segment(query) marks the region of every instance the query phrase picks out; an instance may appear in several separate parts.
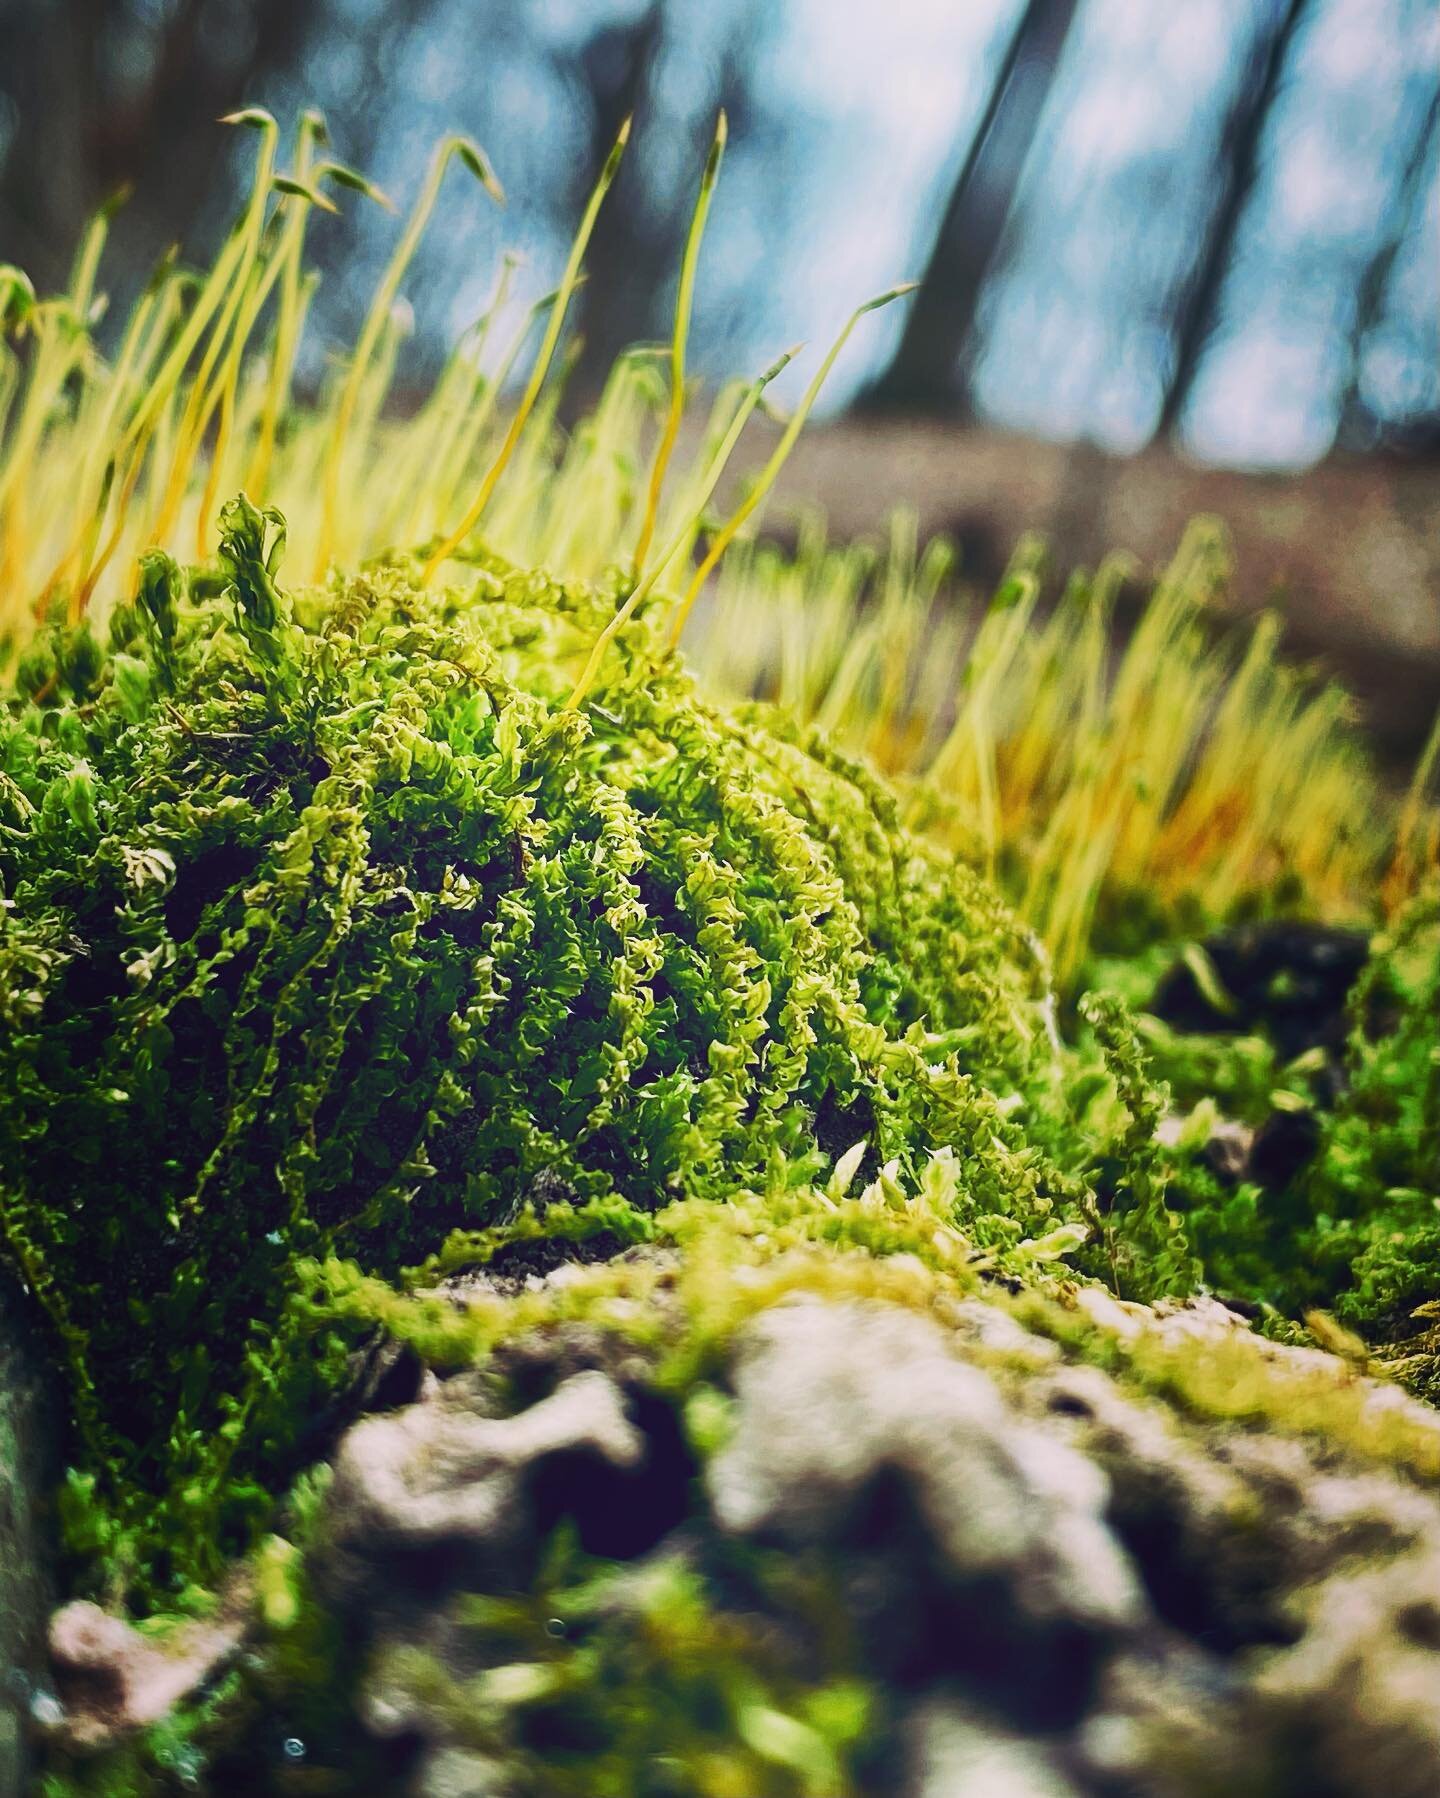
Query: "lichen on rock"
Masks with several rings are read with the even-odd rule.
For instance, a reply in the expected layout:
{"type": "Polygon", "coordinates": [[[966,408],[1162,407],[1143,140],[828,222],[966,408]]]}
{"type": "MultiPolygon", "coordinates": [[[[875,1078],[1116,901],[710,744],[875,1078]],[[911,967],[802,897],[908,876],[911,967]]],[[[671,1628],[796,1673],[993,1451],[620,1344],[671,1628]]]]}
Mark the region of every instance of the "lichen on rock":
{"type": "MultiPolygon", "coordinates": [[[[357,1424],[345,1442],[310,1552],[318,1590],[351,1621],[349,1766],[386,1764],[394,1791],[421,1798],[458,1787],[507,1795],[651,1792],[901,1795],[927,1798],[956,1789],[1062,1798],[1119,1791],[1183,1798],[1236,1790],[1280,1798],[1318,1790],[1421,1798],[1440,1778],[1440,1718],[1434,1678],[1440,1507],[1433,1484],[1324,1436],[1190,1415],[1067,1351],[993,1300],[915,1306],[828,1298],[818,1262],[811,1292],[801,1282],[710,1348],[704,1381],[677,1388],[658,1344],[643,1352],[594,1322],[564,1324],[498,1353],[485,1380],[443,1380],[412,1408],[357,1424]],[[473,1498],[455,1483],[461,1463],[480,1466],[473,1498]],[[446,1552],[406,1559],[442,1533],[446,1552]]],[[[1440,1443],[1440,1422],[1415,1405],[1409,1421],[1440,1443]]],[[[1230,1322],[1255,1353],[1286,1357],[1230,1322]]],[[[1203,1312],[1195,1341],[1223,1326],[1203,1312]]]]}

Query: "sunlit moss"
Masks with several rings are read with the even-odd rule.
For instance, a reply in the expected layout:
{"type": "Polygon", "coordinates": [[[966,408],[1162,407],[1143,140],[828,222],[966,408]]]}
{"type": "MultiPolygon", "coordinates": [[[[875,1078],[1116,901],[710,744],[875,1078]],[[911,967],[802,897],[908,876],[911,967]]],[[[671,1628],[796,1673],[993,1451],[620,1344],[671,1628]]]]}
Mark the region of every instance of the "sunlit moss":
{"type": "Polygon", "coordinates": [[[712,566],[714,597],[686,639],[709,692],[731,699],[760,690],[878,764],[903,787],[906,817],[993,872],[1046,942],[1062,985],[1081,979],[1093,947],[1127,948],[1260,905],[1373,921],[1378,896],[1391,916],[1436,864],[1440,832],[1434,789],[1440,734],[1421,757],[1407,798],[1398,801],[1376,775],[1344,694],[1285,665],[1272,618],[1230,643],[1216,640],[1209,603],[1228,575],[1222,529],[1209,522],[1191,532],[1131,630],[1112,618],[1129,567],[1112,561],[1049,606],[1038,551],[1025,545],[984,615],[972,620],[945,591],[949,559],[942,544],[920,551],[902,519],[887,554],[829,546],[808,527],[792,557],[736,535],[765,495],[815,394],[813,382],[762,475],[722,522],[707,519],[706,504],[781,358],[762,376],[719,393],[687,469],[674,452],[687,401],[684,346],[719,138],[706,170],[680,282],[667,382],[652,352],[622,357],[595,414],[566,440],[554,428],[567,316],[591,226],[624,146],[623,133],[588,206],[561,284],[512,324],[513,262],[503,264],[492,303],[462,339],[422,402],[398,413],[391,390],[404,328],[401,286],[451,166],[466,168],[497,198],[499,188],[479,147],[455,137],[441,143],[353,346],[313,404],[291,391],[314,277],[305,270],[305,231],[316,207],[385,199],[355,171],[328,158],[319,115],[301,118],[287,172],[276,122],[254,108],[232,120],[257,134],[253,192],[207,272],[163,261],[106,357],[92,338],[107,217],[93,221],[64,295],[37,297],[20,271],[0,268],[0,640],[14,655],[47,618],[97,620],[133,594],[143,555],[160,548],[186,561],[213,551],[219,499],[242,487],[258,507],[279,499],[291,529],[293,565],[314,579],[392,552],[418,552],[424,584],[478,546],[571,583],[620,576],[592,651],[653,595],[674,597],[668,630],[676,638],[712,566]],[[537,331],[539,345],[516,403],[502,399],[537,331]]]}
{"type": "Polygon", "coordinates": [[[610,595],[512,572],[428,592],[403,565],[293,597],[279,584],[285,521],[242,500],[226,508],[218,569],[188,581],[177,565],[151,561],[137,605],[116,611],[103,647],[77,625],[35,639],[0,737],[10,831],[0,846],[7,909],[0,946],[0,1219],[9,1248],[63,1341],[90,1465],[135,1512],[164,1560],[185,1571],[192,1550],[212,1567],[253,1530],[299,1423],[344,1356],[282,1354],[274,1337],[299,1258],[339,1252],[380,1276],[423,1258],[451,1228],[499,1226],[530,1197],[652,1210],[678,1193],[710,1199],[863,1138],[873,1159],[914,1173],[941,1144],[966,1158],[964,1201],[982,1241],[1026,1235],[1079,1190],[1025,1129],[1059,1078],[1041,961],[1000,900],[967,870],[899,828],[886,795],[821,743],[707,706],[680,665],[658,661],[644,617],[618,639],[587,707],[567,704],[571,677],[610,595]]]}
{"type": "MultiPolygon", "coordinates": [[[[378,1329],[442,1372],[481,1363],[508,1342],[579,1319],[628,1341],[704,1446],[707,1394],[747,1320],[791,1295],[884,1299],[946,1317],[979,1296],[1186,1418],[1271,1424],[1432,1479],[1436,1438],[1334,1363],[1284,1364],[1244,1332],[1179,1342],[1082,1286],[1143,1302],[1213,1288],[1254,1303],[1277,1334],[1311,1329],[1431,1390],[1438,1357],[1422,1323],[1440,1278],[1440,1077],[1432,744],[1403,803],[1384,796],[1337,691],[1312,689],[1279,662],[1268,623],[1237,653],[1215,646],[1203,616],[1224,564],[1213,528],[1191,535],[1117,659],[1110,615],[1120,570],[1077,583],[1048,617],[1036,555],[1023,549],[972,643],[938,598],[946,557],[898,534],[885,563],[805,537],[795,557],[735,541],[774,480],[828,368],[870,301],[846,323],[757,483],[716,523],[707,514],[733,451],[785,358],[717,400],[690,469],[674,471],[690,298],[721,129],[687,248],[666,388],[652,356],[624,359],[591,421],[560,442],[551,369],[616,144],[560,282],[497,361],[486,360],[509,283],[413,416],[388,416],[400,282],[452,162],[495,187],[475,145],[442,144],[351,357],[315,407],[289,395],[305,308],[304,225],[330,186],[377,196],[355,172],[318,159],[324,128],[307,116],[285,175],[274,121],[249,113],[260,147],[251,200],[205,278],[163,265],[107,363],[89,338],[103,218],[58,301],[0,270],[8,358],[0,371],[0,603],[11,669],[0,739],[0,1237],[48,1317],[78,1430],[59,1509],[74,1581],[118,1604],[174,1611],[249,1555],[266,1632],[258,1674],[74,1776],[88,1792],[167,1790],[255,1703],[283,1688],[320,1737],[337,1722],[344,1649],[307,1586],[303,1542],[330,1406],[378,1329]],[[1387,925],[1355,994],[1344,1068],[1283,1059],[1263,1035],[1187,1038],[1143,1013],[1179,936],[1274,905],[1387,925]],[[1281,1192],[1219,1177],[1204,1158],[1212,1125],[1261,1122],[1276,1107],[1315,1107],[1318,1151],[1281,1192]],[[542,1245],[587,1264],[517,1290],[482,1277],[542,1245]],[[710,573],[719,573],[693,671],[675,645],[710,573]],[[536,325],[541,347],[516,408],[497,397],[536,325]]],[[[839,1649],[805,1678],[765,1654],[690,1568],[663,1569],[624,1617],[590,1604],[613,1580],[557,1547],[549,1585],[475,1627],[517,1636],[543,1677],[426,1697],[481,1729],[474,1746],[525,1759],[533,1714],[555,1698],[604,1723],[597,1748],[558,1769],[580,1791],[628,1791],[656,1739],[683,1741],[704,1793],[842,1791],[869,1706],[839,1649]],[[532,1643],[534,1616],[574,1601],[586,1648],[532,1643]]]]}

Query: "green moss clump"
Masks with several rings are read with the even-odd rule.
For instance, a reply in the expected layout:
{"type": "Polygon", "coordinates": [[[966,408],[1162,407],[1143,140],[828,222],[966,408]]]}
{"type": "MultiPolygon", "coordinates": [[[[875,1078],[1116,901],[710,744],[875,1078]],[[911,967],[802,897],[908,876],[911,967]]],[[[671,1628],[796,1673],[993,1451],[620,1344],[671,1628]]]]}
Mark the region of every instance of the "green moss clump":
{"type": "Polygon", "coordinates": [[[1256,1038],[1178,1036],[1155,1023],[1146,1035],[1153,1063],[1193,1122],[1182,1131],[1190,1146],[1172,1157],[1167,1200],[1180,1215],[1212,1289],[1253,1300],[1290,1319],[1321,1306],[1380,1346],[1408,1334],[1410,1313],[1440,1292],[1440,899],[1433,890],[1416,896],[1391,930],[1375,938],[1368,962],[1348,999],[1349,1031],[1340,1055],[1313,1050],[1284,1065],[1271,1046],[1256,1038]],[[1248,1177],[1227,1183],[1204,1163],[1203,1147],[1218,1114],[1255,1125],[1284,1111],[1304,1113],[1315,1143],[1282,1184],[1265,1186],[1248,1177]]]}
{"type": "Polygon", "coordinates": [[[985,885],[899,829],[886,796],[822,744],[702,704],[681,666],[659,660],[643,618],[622,636],[587,708],[566,708],[567,667],[614,608],[618,589],[565,589],[539,575],[488,567],[474,594],[424,591],[403,562],[292,597],[277,584],[284,521],[239,499],[226,509],[219,567],[190,575],[155,556],[103,647],[75,630],[36,643],[0,723],[0,1225],[10,1254],[49,1312],[68,1360],[90,1482],[71,1506],[97,1549],[113,1514],[138,1538],[131,1552],[175,1576],[207,1576],[257,1527],[303,1425],[343,1369],[344,1332],[288,1345],[277,1336],[299,1259],[338,1254],[381,1276],[424,1258],[451,1229],[494,1227],[529,1200],[649,1209],[678,1194],[719,1198],[777,1164],[865,1141],[875,1160],[913,1171],[942,1143],[961,1157],[965,1208],[982,1246],[1026,1237],[1074,1192],[1024,1133],[1055,1081],[1036,961],[1011,916],[985,885]]]}
{"type": "Polygon", "coordinates": [[[1352,998],[1347,1087],[1324,1124],[1320,1152],[1304,1189],[1313,1221],[1301,1251],[1310,1250],[1335,1297],[1336,1314],[1349,1323],[1393,1329],[1417,1305],[1440,1295],[1440,894],[1432,891],[1416,900],[1377,949],[1352,998]]]}

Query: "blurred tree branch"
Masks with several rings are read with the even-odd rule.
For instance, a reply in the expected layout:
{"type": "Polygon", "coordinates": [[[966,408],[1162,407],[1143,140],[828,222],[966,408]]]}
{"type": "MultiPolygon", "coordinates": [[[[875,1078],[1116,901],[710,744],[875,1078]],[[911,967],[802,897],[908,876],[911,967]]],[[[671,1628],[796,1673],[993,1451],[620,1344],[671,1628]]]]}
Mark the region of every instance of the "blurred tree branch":
{"type": "Polygon", "coordinates": [[[1286,0],[1270,30],[1259,35],[1242,72],[1222,135],[1216,174],[1218,197],[1200,250],[1176,308],[1172,333],[1173,355],[1155,435],[1170,435],[1183,415],[1214,332],[1222,290],[1233,258],[1240,223],[1260,169],[1260,152],[1267,120],[1281,85],[1292,46],[1311,0],[1286,0]]]}
{"type": "Polygon", "coordinates": [[[889,367],[858,401],[860,409],[955,415],[968,410],[961,360],[971,338],[984,286],[996,262],[1025,163],[1076,12],[1076,0],[1027,0],[1006,51],[984,112],[954,184],[920,286],[909,307],[902,336],[889,367]]]}
{"type": "Polygon", "coordinates": [[[95,207],[122,185],[133,185],[136,197],[123,226],[133,260],[144,267],[197,214],[212,187],[216,163],[230,148],[215,120],[247,99],[268,74],[294,64],[318,9],[314,0],[257,0],[243,7],[222,0],[174,0],[169,9],[141,17],[104,0],[1,0],[8,55],[0,60],[0,84],[14,106],[15,131],[0,174],[0,253],[25,267],[44,290],[60,286],[84,223],[95,207]]]}

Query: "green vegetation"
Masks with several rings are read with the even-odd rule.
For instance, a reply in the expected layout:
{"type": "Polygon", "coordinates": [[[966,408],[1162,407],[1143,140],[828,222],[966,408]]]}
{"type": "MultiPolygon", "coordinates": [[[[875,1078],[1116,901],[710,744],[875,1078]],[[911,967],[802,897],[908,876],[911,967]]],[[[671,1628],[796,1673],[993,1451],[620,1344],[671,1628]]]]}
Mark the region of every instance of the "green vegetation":
{"type": "MultiPolygon", "coordinates": [[[[971,642],[941,596],[946,556],[898,533],[886,559],[807,538],[791,559],[738,534],[766,495],[830,365],[872,300],[845,325],[757,482],[720,518],[709,511],[731,453],[784,359],[718,398],[693,469],[673,477],[696,258],[725,134],[717,131],[684,264],[666,387],[651,356],[623,361],[592,420],[560,440],[550,371],[616,145],[560,283],[497,362],[487,348],[511,280],[413,418],[386,417],[403,274],[454,161],[498,191],[474,145],[443,144],[349,363],[314,410],[288,396],[305,299],[303,228],[326,183],[373,193],[353,171],[316,160],[324,129],[307,118],[282,176],[273,120],[247,114],[262,144],[251,202],[206,278],[163,267],[107,362],[88,337],[103,219],[59,301],[0,270],[0,601],[10,666],[0,719],[0,1240],[47,1315],[77,1426],[62,1507],[74,1587],[150,1613],[195,1606],[241,1555],[274,1577],[266,1667],[322,1707],[333,1650],[273,1536],[377,1327],[442,1370],[479,1363],[510,1338],[582,1317],[637,1344],[682,1412],[748,1315],[796,1290],[933,1306],[978,1293],[1197,1415],[1274,1415],[1408,1467],[1431,1451],[1401,1420],[1364,1417],[1330,1377],[1282,1389],[1253,1339],[1183,1355],[1108,1332],[1072,1303],[1083,1281],[1139,1302],[1209,1290],[1250,1303],[1279,1335],[1332,1310],[1367,1352],[1433,1393],[1440,1349],[1411,1318],[1440,1292],[1440,957],[1434,743],[1404,800],[1387,797],[1340,695],[1285,668],[1267,623],[1238,648],[1216,641],[1204,612],[1224,565],[1213,529],[1190,537],[1117,658],[1110,614],[1120,570],[1076,581],[1049,614],[1037,556],[1023,550],[971,642]],[[1330,918],[1376,933],[1341,1042],[1299,1048],[1237,1012],[1196,938],[1238,917],[1330,918]],[[545,1244],[586,1263],[564,1287],[450,1298],[437,1285],[545,1244]],[[1281,1170],[1216,1165],[1218,1133],[1303,1116],[1312,1138],[1281,1170]],[[1203,1035],[1150,1016],[1158,976],[1182,959],[1221,1018],[1203,1035]],[[543,339],[518,406],[497,418],[497,393],[538,321],[543,339]],[[696,670],[675,646],[696,605],[696,670]]],[[[473,1617],[538,1673],[464,1701],[486,1748],[520,1756],[546,1704],[606,1723],[571,1771],[576,1791],[632,1791],[653,1724],[614,1706],[637,1681],[712,1778],[697,1791],[834,1791],[867,1715],[841,1645],[796,1666],[714,1615],[704,1576],[680,1564],[617,1608],[612,1575],[559,1542],[544,1590],[473,1617]],[[561,1647],[532,1641],[539,1610],[576,1622],[561,1647]]],[[[209,1711],[155,1732],[86,1790],[167,1790],[209,1711]]]]}
{"type": "MultiPolygon", "coordinates": [[[[1337,1083],[1336,1064],[1312,1051],[1273,1071],[1271,1091],[1247,1096],[1238,1078],[1225,1104],[1223,1070],[1196,1078],[1193,1039],[1169,1037],[1156,1059],[1194,1090],[1208,1083],[1230,1115],[1261,1124],[1269,1110],[1316,1118],[1314,1151],[1278,1191],[1246,1179],[1228,1186],[1193,1157],[1172,1187],[1171,1202],[1182,1206],[1208,1281],[1221,1291],[1256,1299],[1292,1317],[1318,1305],[1380,1342],[1403,1336],[1413,1309],[1440,1294],[1440,969],[1440,917],[1433,894],[1412,902],[1390,932],[1375,938],[1368,963],[1349,999],[1349,1033],[1339,1065],[1339,1094],[1331,1099],[1325,1090],[1337,1083]]],[[[1234,1058],[1242,1063],[1248,1053],[1242,1043],[1234,1058]]],[[[1215,1100],[1200,1099],[1209,1118],[1215,1100]]]]}
{"type": "Polygon", "coordinates": [[[708,683],[730,699],[759,692],[875,764],[896,787],[904,820],[992,874],[1046,943],[1061,985],[1076,990],[1091,981],[1096,953],[1128,956],[1231,917],[1269,913],[1372,923],[1377,892],[1392,913],[1440,854],[1434,787],[1440,730],[1418,763],[1408,798],[1398,802],[1383,789],[1346,693],[1283,659],[1279,618],[1266,615],[1246,629],[1222,628],[1216,604],[1232,576],[1225,532],[1218,520],[1196,520],[1127,630],[1119,622],[1142,577],[1127,557],[1115,556],[1093,574],[1077,570],[1057,595],[1040,545],[1021,543],[996,594],[956,603],[953,557],[943,542],[917,547],[913,522],[898,518],[886,547],[830,545],[812,522],[792,559],[764,542],[749,543],[729,560],[692,652],[708,683]]]}
{"type": "Polygon", "coordinates": [[[894,826],[884,794],[820,743],[706,707],[679,666],[658,670],[642,623],[617,648],[585,711],[568,708],[567,637],[582,648],[615,597],[489,570],[470,593],[422,589],[401,565],[291,600],[276,580],[283,525],[241,500],[227,508],[214,596],[189,599],[175,565],[150,559],[136,607],[117,610],[103,650],[82,624],[35,640],[0,745],[9,829],[0,857],[9,906],[0,979],[0,1172],[6,1240],[63,1339],[91,1466],[179,1572],[210,1575],[264,1512],[264,1490],[312,1400],[307,1358],[280,1352],[275,1337],[297,1257],[340,1252],[383,1274],[420,1260],[451,1230],[499,1225],[530,1196],[653,1207],[675,1193],[719,1198],[771,1166],[866,1141],[873,1156],[907,1169],[942,1144],[967,1157],[966,1205],[982,1238],[1026,1235],[1070,1189],[1023,1128],[1057,1071],[1042,1016],[1043,976],[1022,934],[982,882],[894,826]]]}
{"type": "Polygon", "coordinates": [[[642,1798],[680,1791],[715,1798],[742,1798],[761,1790],[783,1798],[827,1798],[854,1789],[852,1770],[866,1736],[881,1724],[872,1693],[849,1669],[856,1659],[831,1581],[819,1567],[806,1571],[785,1554],[731,1551],[708,1577],[679,1556],[636,1570],[583,1556],[569,1531],[561,1529],[532,1591],[519,1599],[475,1597],[462,1604],[461,1626],[491,1664],[463,1685],[445,1674],[422,1651],[397,1649],[378,1671],[387,1688],[447,1720],[459,1745],[504,1765],[519,1790],[572,1798],[642,1798]],[[747,1616],[716,1604],[715,1587],[740,1586],[755,1609],[747,1616]]]}
{"type": "MultiPolygon", "coordinates": [[[[874,1299],[951,1319],[956,1299],[983,1299],[1031,1331],[970,1342],[966,1354],[1005,1385],[1034,1371],[1037,1336],[1114,1375],[1134,1398],[1162,1400],[1189,1427],[1232,1422],[1320,1436],[1332,1452],[1432,1482],[1440,1475],[1437,1434],[1404,1411],[1375,1405],[1343,1360],[1302,1370],[1275,1362],[1249,1332],[1171,1339],[1143,1328],[1135,1311],[1079,1305],[1063,1261],[1080,1232],[1067,1228],[982,1256],[955,1223],[961,1190],[957,1157],[942,1150],[912,1183],[889,1169],[862,1183],[859,1146],[810,1180],[776,1166],[764,1187],[737,1190],[728,1203],[682,1199],[651,1215],[602,1206],[527,1208],[509,1227],[454,1238],[440,1254],[394,1281],[363,1276],[350,1261],[306,1265],[302,1328],[381,1327],[441,1371],[483,1362],[504,1346],[577,1325],[625,1343],[649,1369],[648,1384],[679,1421],[698,1467],[727,1441],[729,1356],[739,1331],[767,1308],[802,1295],[843,1302],[874,1299]],[[446,1273],[490,1265],[520,1244],[577,1240],[616,1226],[665,1254],[581,1266],[564,1282],[513,1295],[477,1288],[461,1306],[435,1289],[446,1273]]],[[[637,1564],[584,1555],[564,1522],[543,1542],[538,1570],[518,1590],[462,1595],[446,1623],[465,1642],[474,1673],[461,1685],[417,1642],[366,1668],[394,1702],[442,1719],[446,1736],[502,1763],[518,1794],[634,1790],[729,1798],[753,1791],[845,1793],[893,1752],[886,1693],[857,1678],[858,1655],[833,1562],[767,1554],[695,1530],[698,1503],[675,1554],[637,1564]]],[[[246,1791],[373,1790],[375,1744],[357,1740],[345,1698],[358,1671],[307,1578],[324,1476],[304,1476],[254,1559],[259,1596],[255,1654],[204,1705],[55,1781],[55,1794],[170,1794],[214,1760],[246,1791]],[[305,1745],[306,1765],[286,1766],[275,1722],[305,1745]]],[[[523,1406],[524,1394],[500,1390],[501,1409],[523,1406]]]]}
{"type": "Polygon", "coordinates": [[[1222,526],[1198,524],[1146,600],[1147,575],[1119,556],[1054,595],[1039,546],[1023,544],[993,600],[968,592],[946,544],[921,545],[902,516],[887,546],[828,544],[817,521],[805,521],[793,556],[741,530],[764,499],[817,389],[813,381],[759,479],[713,517],[727,461],[788,357],[717,394],[688,468],[675,445],[688,406],[685,341],[725,131],[717,129],[685,253],[668,357],[644,349],[621,358],[594,413],[567,437],[554,428],[566,321],[591,228],[625,140],[605,167],[557,291],[520,306],[513,260],[420,405],[399,410],[393,397],[406,270],[442,204],[495,203],[500,189],[477,145],[445,139],[404,223],[357,339],[313,404],[299,404],[291,388],[315,275],[305,268],[306,232],[315,207],[389,201],[353,170],[329,158],[323,119],[303,116],[285,172],[276,122],[255,109],[232,120],[258,142],[251,199],[207,270],[163,260],[107,356],[93,336],[108,215],[98,215],[79,250],[67,292],[39,297],[21,271],[0,266],[0,659],[13,658],[46,622],[88,619],[102,635],[111,609],[134,598],[143,557],[155,549],[203,567],[213,559],[221,500],[238,491],[286,513],[292,577],[317,582],[400,551],[415,554],[424,585],[473,546],[566,584],[615,586],[621,600],[603,624],[674,595],[667,637],[680,631],[704,691],[731,704],[761,695],[876,768],[895,786],[904,821],[993,875],[1046,945],[1062,987],[1081,990],[1096,951],[1127,953],[1259,908],[1371,926],[1392,916],[1440,859],[1439,733],[1402,798],[1378,775],[1345,693],[1284,661],[1275,618],[1225,634],[1211,604],[1230,578],[1222,526]],[[538,331],[537,353],[515,407],[500,402],[538,331]],[[691,570],[723,551],[704,597],[691,570]]]}

